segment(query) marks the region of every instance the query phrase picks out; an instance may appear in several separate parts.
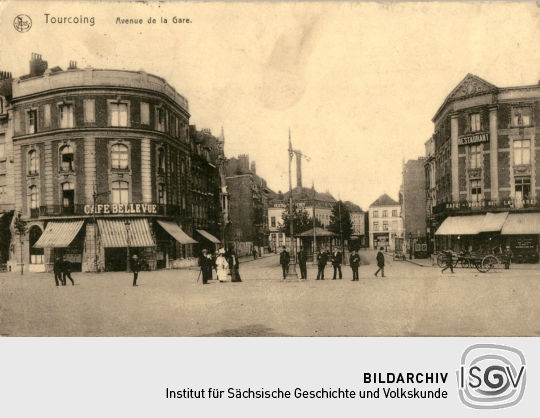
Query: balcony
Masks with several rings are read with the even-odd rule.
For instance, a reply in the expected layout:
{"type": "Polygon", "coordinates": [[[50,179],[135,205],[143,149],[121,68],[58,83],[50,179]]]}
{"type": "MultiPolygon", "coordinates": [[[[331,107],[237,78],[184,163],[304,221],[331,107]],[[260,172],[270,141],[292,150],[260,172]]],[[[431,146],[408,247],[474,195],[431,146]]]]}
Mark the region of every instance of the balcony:
{"type": "Polygon", "coordinates": [[[449,213],[462,214],[478,212],[491,212],[504,211],[521,210],[525,211],[530,210],[540,210],[540,197],[521,199],[513,198],[506,198],[495,200],[484,199],[479,201],[465,201],[441,203],[433,207],[433,214],[435,215],[443,213],[449,213]]]}

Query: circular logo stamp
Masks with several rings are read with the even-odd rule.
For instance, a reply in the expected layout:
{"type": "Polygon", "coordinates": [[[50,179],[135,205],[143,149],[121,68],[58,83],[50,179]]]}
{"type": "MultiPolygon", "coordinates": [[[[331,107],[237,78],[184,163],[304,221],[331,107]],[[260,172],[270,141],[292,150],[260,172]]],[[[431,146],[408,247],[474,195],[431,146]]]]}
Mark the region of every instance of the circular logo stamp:
{"type": "Polygon", "coordinates": [[[28,15],[24,14],[18,14],[14,19],[13,24],[15,29],[21,33],[29,31],[32,26],[32,21],[30,17],[28,15]]]}

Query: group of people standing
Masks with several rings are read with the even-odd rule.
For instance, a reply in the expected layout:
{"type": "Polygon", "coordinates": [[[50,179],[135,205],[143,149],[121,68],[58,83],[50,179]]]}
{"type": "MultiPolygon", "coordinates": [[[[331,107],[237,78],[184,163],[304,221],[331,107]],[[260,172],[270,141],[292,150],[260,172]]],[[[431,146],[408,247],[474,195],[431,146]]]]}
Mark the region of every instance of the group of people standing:
{"type": "Polygon", "coordinates": [[[229,281],[234,282],[242,282],[239,271],[239,259],[234,249],[230,248],[227,250],[221,248],[214,254],[204,248],[199,258],[200,271],[199,276],[202,276],[202,281],[203,285],[206,284],[213,279],[213,271],[216,271],[217,280],[220,282],[225,282],[229,281]]]}
{"type": "MultiPolygon", "coordinates": [[[[341,266],[343,262],[343,254],[336,248],[331,252],[326,249],[320,248],[316,257],[318,270],[317,276],[316,280],[324,280],[325,268],[330,260],[333,268],[333,276],[332,280],[341,279],[343,278],[341,266]]],[[[349,260],[349,264],[351,268],[353,277],[352,281],[359,281],[359,277],[358,270],[361,263],[360,256],[356,250],[352,250],[349,260]]],[[[300,273],[300,278],[307,281],[307,254],[304,248],[300,247],[297,257],[300,273]]],[[[285,280],[288,273],[291,257],[284,245],[280,254],[280,264],[282,268],[283,278],[285,280]]],[[[375,276],[381,271],[384,278],[384,256],[381,249],[377,255],[377,261],[378,269],[375,276]]]]}

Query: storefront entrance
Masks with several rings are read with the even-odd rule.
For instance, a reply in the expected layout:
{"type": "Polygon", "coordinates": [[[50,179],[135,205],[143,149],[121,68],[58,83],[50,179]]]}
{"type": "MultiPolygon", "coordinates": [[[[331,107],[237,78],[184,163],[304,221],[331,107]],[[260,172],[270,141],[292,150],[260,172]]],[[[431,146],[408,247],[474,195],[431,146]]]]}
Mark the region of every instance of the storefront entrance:
{"type": "Polygon", "coordinates": [[[126,271],[127,255],[127,248],[105,248],[105,267],[106,271],[126,271]]]}

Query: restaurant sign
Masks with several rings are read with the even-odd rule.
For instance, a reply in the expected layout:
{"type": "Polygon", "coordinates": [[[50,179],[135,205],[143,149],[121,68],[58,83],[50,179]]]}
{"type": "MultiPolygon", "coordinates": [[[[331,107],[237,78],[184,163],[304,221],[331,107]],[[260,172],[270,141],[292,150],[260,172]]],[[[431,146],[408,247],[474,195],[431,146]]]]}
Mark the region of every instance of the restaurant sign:
{"type": "Polygon", "coordinates": [[[489,142],[489,133],[478,133],[476,134],[464,135],[459,137],[458,140],[458,145],[466,145],[480,143],[489,142]]]}
{"type": "Polygon", "coordinates": [[[158,204],[150,204],[142,203],[144,204],[134,203],[128,203],[126,204],[108,204],[86,205],[84,207],[84,213],[87,214],[158,214],[158,204]]]}

